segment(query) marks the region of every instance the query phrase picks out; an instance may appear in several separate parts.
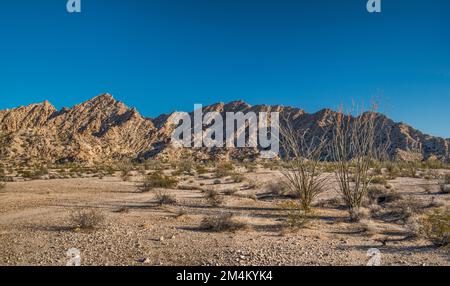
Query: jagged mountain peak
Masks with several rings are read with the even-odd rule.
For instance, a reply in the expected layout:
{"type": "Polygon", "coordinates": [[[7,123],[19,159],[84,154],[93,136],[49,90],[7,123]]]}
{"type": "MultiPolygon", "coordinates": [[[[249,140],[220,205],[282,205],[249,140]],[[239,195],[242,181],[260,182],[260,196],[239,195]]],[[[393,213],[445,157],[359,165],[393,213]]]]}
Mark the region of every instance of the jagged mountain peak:
{"type": "MultiPolygon", "coordinates": [[[[95,162],[115,160],[124,158],[131,159],[143,159],[154,156],[163,156],[167,153],[176,154],[180,152],[170,152],[171,131],[176,127],[170,122],[178,112],[164,114],[152,119],[145,118],[136,110],[115,99],[111,94],[104,93],[70,108],[64,108],[58,111],[51,103],[47,101],[0,112],[0,132],[8,134],[7,140],[0,143],[0,160],[18,160],[22,162],[37,160],[64,162],[68,161],[95,162]]],[[[310,114],[299,108],[279,105],[251,105],[241,100],[225,103],[218,103],[203,107],[204,112],[216,111],[223,114],[227,112],[280,112],[280,119],[287,118],[296,130],[308,130],[308,136],[318,136],[331,123],[330,116],[336,112],[328,108],[310,114]]],[[[386,127],[379,133],[388,132],[392,141],[392,153],[404,156],[419,151],[423,159],[434,157],[442,159],[449,159],[450,140],[427,135],[403,123],[396,123],[382,114],[376,114],[380,118],[386,120],[386,127]]],[[[215,155],[206,150],[197,150],[203,152],[202,158],[215,155]]],[[[239,155],[239,150],[223,150],[224,153],[239,155]]]]}

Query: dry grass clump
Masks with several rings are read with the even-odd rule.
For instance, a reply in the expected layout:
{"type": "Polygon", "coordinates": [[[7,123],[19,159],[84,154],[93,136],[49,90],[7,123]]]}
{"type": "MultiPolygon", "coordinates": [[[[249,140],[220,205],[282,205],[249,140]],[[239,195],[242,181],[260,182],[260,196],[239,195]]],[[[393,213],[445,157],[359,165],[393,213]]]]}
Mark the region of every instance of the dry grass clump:
{"type": "Polygon", "coordinates": [[[284,196],[288,195],[289,191],[288,187],[287,186],[283,180],[279,179],[277,180],[273,180],[269,182],[265,185],[265,189],[270,193],[277,196],[284,196]]]}
{"type": "Polygon", "coordinates": [[[233,171],[235,170],[235,166],[230,162],[220,162],[216,167],[214,174],[216,178],[221,178],[226,177],[232,175],[233,171]]]}
{"type": "Polygon", "coordinates": [[[207,189],[206,191],[205,189],[204,196],[205,198],[208,203],[209,204],[214,207],[221,206],[219,205],[223,204],[224,200],[223,198],[218,191],[211,189],[207,189]]]}
{"type": "Polygon", "coordinates": [[[194,167],[194,163],[193,161],[189,159],[187,159],[179,161],[176,167],[176,169],[179,174],[192,175],[193,173],[194,167]]]}
{"type": "Polygon", "coordinates": [[[321,200],[314,206],[322,208],[336,209],[340,208],[343,206],[343,202],[341,198],[339,197],[334,197],[329,199],[323,200],[321,200]]]}
{"type": "Polygon", "coordinates": [[[138,184],[138,190],[141,192],[148,192],[154,190],[152,189],[161,188],[165,188],[167,189],[176,187],[176,186],[178,182],[175,178],[172,178],[163,174],[160,172],[156,172],[146,176],[143,181],[139,186],[138,184]]]}
{"type": "Polygon", "coordinates": [[[118,167],[120,172],[120,176],[123,181],[129,181],[131,177],[131,172],[133,168],[133,167],[131,164],[127,163],[120,163],[118,167]]]}
{"type": "Polygon", "coordinates": [[[231,175],[231,180],[235,183],[240,183],[244,182],[246,178],[242,173],[234,172],[231,175]]]}
{"type": "Polygon", "coordinates": [[[286,211],[286,217],[285,226],[289,228],[301,228],[305,227],[312,217],[313,213],[312,209],[305,210],[300,203],[296,201],[291,200],[279,204],[279,206],[282,210],[286,211]]]}
{"type": "Polygon", "coordinates": [[[369,219],[361,219],[359,223],[359,227],[360,231],[368,235],[374,235],[378,232],[378,228],[377,227],[373,221],[369,219]]]}
{"type": "Polygon", "coordinates": [[[236,232],[236,231],[248,229],[248,225],[235,219],[233,214],[229,213],[230,214],[223,214],[215,216],[209,216],[204,218],[201,223],[200,228],[207,231],[218,232],[236,232]]]}
{"type": "Polygon", "coordinates": [[[443,209],[439,209],[425,216],[422,221],[422,230],[426,239],[430,240],[434,245],[441,247],[443,246],[447,248],[450,244],[450,213],[448,209],[444,210],[443,209]]]}
{"type": "Polygon", "coordinates": [[[101,226],[105,219],[104,215],[100,210],[96,209],[80,209],[73,211],[70,215],[70,220],[72,224],[75,229],[88,230],[92,230],[97,228],[101,226]]]}
{"type": "Polygon", "coordinates": [[[387,184],[387,180],[384,176],[380,175],[376,176],[374,176],[371,181],[372,184],[386,185],[387,184]]]}
{"type": "Polygon", "coordinates": [[[166,192],[160,191],[158,193],[157,191],[155,198],[157,203],[162,206],[163,205],[175,205],[177,202],[176,197],[166,192]]]}

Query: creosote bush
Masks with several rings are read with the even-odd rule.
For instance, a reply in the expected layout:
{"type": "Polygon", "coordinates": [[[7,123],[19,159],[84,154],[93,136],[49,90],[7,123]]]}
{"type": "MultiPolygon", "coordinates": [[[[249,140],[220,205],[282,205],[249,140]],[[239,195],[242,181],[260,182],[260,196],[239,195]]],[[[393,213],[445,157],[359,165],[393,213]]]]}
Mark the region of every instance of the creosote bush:
{"type": "Polygon", "coordinates": [[[218,232],[236,232],[236,231],[248,229],[248,225],[242,222],[240,222],[235,219],[233,214],[229,213],[230,214],[224,214],[213,216],[209,216],[204,218],[201,223],[200,228],[207,231],[218,232]]]}
{"type": "Polygon", "coordinates": [[[138,186],[138,190],[141,192],[148,192],[154,190],[152,189],[161,188],[165,188],[167,189],[176,187],[176,186],[178,182],[175,178],[172,178],[163,174],[160,172],[156,172],[146,176],[142,182],[138,186]]]}
{"type": "Polygon", "coordinates": [[[422,230],[426,238],[430,241],[437,246],[442,247],[442,246],[447,247],[450,245],[450,212],[447,208],[447,210],[439,209],[441,210],[436,210],[432,213],[427,215],[422,221],[422,230]]]}
{"type": "Polygon", "coordinates": [[[166,192],[161,191],[157,192],[155,197],[158,204],[161,205],[173,205],[177,203],[175,196],[169,194],[166,192]]]}
{"type": "Polygon", "coordinates": [[[96,209],[80,209],[75,211],[70,214],[70,219],[72,223],[74,228],[84,230],[92,230],[98,228],[102,224],[105,219],[104,215],[100,210],[96,209]]]}

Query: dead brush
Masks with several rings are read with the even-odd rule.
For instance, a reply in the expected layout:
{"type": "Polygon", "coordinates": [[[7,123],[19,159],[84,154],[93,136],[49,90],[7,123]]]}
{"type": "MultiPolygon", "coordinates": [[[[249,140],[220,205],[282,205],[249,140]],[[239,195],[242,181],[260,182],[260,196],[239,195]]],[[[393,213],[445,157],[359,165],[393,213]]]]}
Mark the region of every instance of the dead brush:
{"type": "Polygon", "coordinates": [[[377,234],[378,230],[377,226],[375,224],[372,220],[368,219],[361,219],[358,226],[359,230],[363,233],[370,236],[377,234]]]}
{"type": "Polygon", "coordinates": [[[280,179],[275,179],[277,180],[273,180],[267,183],[264,187],[267,191],[267,192],[272,194],[275,196],[285,196],[287,195],[289,191],[284,181],[280,179]]]}
{"type": "Polygon", "coordinates": [[[202,230],[214,232],[235,232],[241,230],[245,230],[249,228],[247,224],[243,222],[237,221],[232,213],[223,214],[212,216],[204,217],[200,225],[200,227],[202,230]]]}
{"type": "Polygon", "coordinates": [[[221,196],[219,192],[213,189],[208,189],[204,191],[204,197],[210,206],[216,207],[222,205],[224,201],[223,197],[221,196]]]}
{"type": "Polygon", "coordinates": [[[159,204],[160,206],[165,205],[175,205],[177,202],[176,197],[166,192],[162,191],[158,191],[155,196],[155,199],[158,205],[159,204]]]}
{"type": "Polygon", "coordinates": [[[87,209],[80,209],[73,211],[70,215],[70,220],[74,229],[89,230],[93,230],[101,226],[105,219],[104,214],[100,210],[91,208],[87,209]]]}

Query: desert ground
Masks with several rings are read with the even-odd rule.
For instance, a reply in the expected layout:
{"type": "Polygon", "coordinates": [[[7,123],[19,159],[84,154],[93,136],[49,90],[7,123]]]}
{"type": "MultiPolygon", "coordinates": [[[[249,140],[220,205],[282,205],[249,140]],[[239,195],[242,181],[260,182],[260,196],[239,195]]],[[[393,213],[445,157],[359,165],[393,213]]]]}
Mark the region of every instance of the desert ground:
{"type": "Polygon", "coordinates": [[[280,171],[258,166],[251,171],[237,170],[243,176],[238,181],[227,176],[217,179],[212,172],[205,171],[201,174],[178,174],[178,186],[164,190],[166,195],[177,200],[165,204],[157,203],[158,190],[142,193],[137,187],[143,179],[142,172],[131,171],[126,179],[118,171],[104,176],[82,175],[73,178],[43,177],[39,179],[15,179],[7,183],[0,192],[0,265],[66,265],[68,261],[67,251],[72,248],[80,249],[81,265],[188,266],[222,266],[245,265],[252,266],[297,265],[368,265],[368,250],[376,247],[380,252],[381,265],[450,266],[449,248],[438,247],[425,238],[411,235],[411,227],[405,215],[406,210],[421,215],[431,212],[435,208],[450,207],[450,194],[441,193],[437,179],[419,177],[415,178],[399,177],[383,182],[382,188],[386,188],[386,193],[396,193],[392,200],[380,201],[367,207],[368,217],[359,222],[349,222],[348,213],[339,200],[337,185],[331,172],[323,176],[330,176],[329,188],[316,199],[313,213],[301,227],[287,227],[286,222],[289,218],[289,211],[283,208],[283,202],[293,199],[276,192],[276,188],[282,177],[280,171]],[[97,228],[88,230],[78,228],[73,221],[73,212],[84,209],[95,210],[105,218],[97,228]],[[204,228],[202,222],[205,217],[213,218],[226,214],[233,214],[233,220],[239,223],[240,227],[232,231],[212,231],[204,228]],[[205,189],[216,190],[220,196],[220,203],[212,205],[205,197],[205,189]]]}

